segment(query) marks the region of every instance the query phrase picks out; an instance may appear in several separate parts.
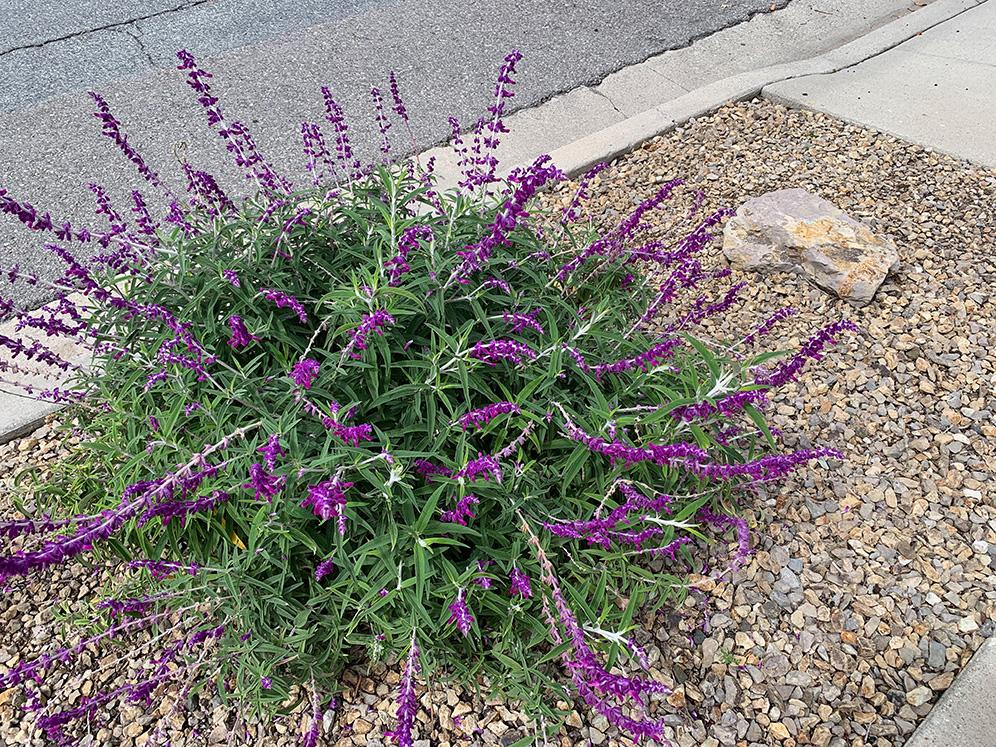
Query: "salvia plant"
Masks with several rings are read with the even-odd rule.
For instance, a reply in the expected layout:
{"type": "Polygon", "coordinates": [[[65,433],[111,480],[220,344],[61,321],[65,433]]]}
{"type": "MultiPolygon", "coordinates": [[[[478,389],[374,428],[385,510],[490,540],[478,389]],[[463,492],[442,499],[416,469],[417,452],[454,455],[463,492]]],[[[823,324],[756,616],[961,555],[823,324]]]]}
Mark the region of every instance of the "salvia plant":
{"type": "MultiPolygon", "coordinates": [[[[648,675],[646,657],[631,637],[640,610],[679,596],[696,547],[711,537],[735,541],[734,565],[750,552],[748,524],[735,513],[737,495],[815,460],[838,457],[831,448],[784,452],[764,424],[765,405],[851,324],[843,320],[820,330],[795,353],[758,352],[765,335],[793,310],[778,311],[738,339],[711,340],[702,327],[734,307],[743,286],[698,259],[727,212],[697,216],[684,236],[650,240],[647,218],[672,200],[679,182],[668,182],[614,227],[598,232],[583,214],[593,172],[561,213],[541,207],[536,195],[567,177],[545,156],[500,178],[496,154],[520,54],[505,57],[488,113],[466,131],[452,121],[460,184],[445,190],[429,162],[395,156],[390,135],[409,126],[397,79],[372,92],[381,151],[375,164],[358,159],[342,109],[326,87],[321,92],[327,122],[301,124],[306,180],[295,186],[266,159],[244,124],[227,118],[208,74],[184,51],[178,63],[209,125],[247,178],[249,198],[235,198],[197,164],[181,161],[183,189],[173,188],[145,161],[103,97],[92,95],[103,134],[148,184],[124,207],[93,183],[97,224],[71,225],[0,189],[0,209],[36,233],[66,271],[50,284],[23,268],[5,268],[8,282],[47,286],[53,301],[33,311],[0,297],[3,311],[33,336],[0,336],[0,376],[15,387],[27,361],[50,369],[51,388],[20,387],[22,394],[69,404],[66,420],[85,435],[53,480],[34,487],[23,518],[1,523],[0,576],[9,587],[56,564],[124,562],[114,594],[94,603],[94,617],[75,642],[22,661],[0,677],[0,689],[21,685],[36,723],[54,743],[72,743],[73,723],[100,721],[114,702],[148,703],[168,686],[179,687],[179,705],[203,688],[270,714],[307,702],[301,743],[316,745],[345,666],[360,657],[400,662],[394,741],[410,746],[417,730],[418,691],[433,672],[516,698],[539,717],[555,713],[547,704],[568,694],[634,738],[662,741],[665,686],[648,675]],[[45,696],[45,677],[86,651],[139,633],[147,660],[125,684],[58,710],[45,696]],[[93,351],[94,365],[82,368],[50,349],[48,336],[65,337],[93,351]]],[[[160,727],[149,743],[166,743],[160,727]]]]}

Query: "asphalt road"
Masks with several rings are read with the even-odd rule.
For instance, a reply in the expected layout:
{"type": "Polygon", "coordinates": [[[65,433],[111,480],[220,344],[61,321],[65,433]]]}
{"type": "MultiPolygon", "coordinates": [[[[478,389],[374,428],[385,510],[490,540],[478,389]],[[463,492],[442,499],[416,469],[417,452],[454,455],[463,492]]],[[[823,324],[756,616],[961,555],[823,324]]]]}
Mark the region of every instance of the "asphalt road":
{"type": "MultiPolygon", "coordinates": [[[[487,105],[497,66],[511,47],[524,51],[513,108],[534,105],[562,91],[597,82],[611,72],[771,9],[771,0],[520,0],[516,3],[470,2],[463,0],[214,0],[74,0],[8,0],[0,15],[0,183],[12,193],[58,215],[95,223],[85,182],[99,180],[121,199],[137,181],[99,133],[85,90],[102,90],[149,161],[167,175],[176,173],[173,151],[178,143],[188,143],[193,160],[235,188],[243,182],[229,166],[221,142],[207,132],[200,112],[174,67],[176,49],[187,48],[216,76],[215,85],[230,118],[241,118],[251,126],[265,153],[295,176],[303,175],[297,126],[303,118],[320,118],[319,85],[329,84],[342,101],[362,146],[373,148],[368,92],[371,85],[386,86],[387,71],[398,71],[420,145],[428,146],[447,137],[446,116],[453,113],[469,124],[487,105]]],[[[0,269],[17,263],[52,277],[60,268],[11,219],[0,215],[0,269]]],[[[0,289],[25,303],[39,301],[45,291],[17,286],[0,289]]]]}

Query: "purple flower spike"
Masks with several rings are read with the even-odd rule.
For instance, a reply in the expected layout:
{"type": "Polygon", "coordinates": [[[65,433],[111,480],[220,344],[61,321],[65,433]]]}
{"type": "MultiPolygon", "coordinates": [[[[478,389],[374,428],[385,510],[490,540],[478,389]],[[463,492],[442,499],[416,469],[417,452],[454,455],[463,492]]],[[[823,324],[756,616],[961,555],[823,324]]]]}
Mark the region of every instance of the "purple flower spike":
{"type": "Polygon", "coordinates": [[[345,492],[354,484],[350,482],[343,482],[337,479],[327,481],[308,486],[308,495],[300,505],[304,508],[310,508],[315,515],[324,521],[336,517],[339,535],[345,535],[345,510],[346,503],[345,492]]]}
{"type": "Polygon", "coordinates": [[[609,374],[617,374],[634,369],[639,369],[646,372],[662,363],[673,356],[676,348],[681,344],[680,338],[671,338],[655,345],[633,357],[623,359],[607,364],[596,365],[593,369],[597,379],[609,374]]]}
{"type": "Polygon", "coordinates": [[[302,360],[295,364],[291,371],[290,375],[295,384],[309,390],[314,379],[318,376],[320,368],[319,362],[313,359],[308,358],[302,360]]]}
{"type": "Polygon", "coordinates": [[[246,327],[241,317],[237,315],[231,315],[228,320],[228,325],[231,331],[231,336],[228,341],[228,345],[236,350],[249,345],[258,338],[250,333],[246,327]]]}
{"type": "Polygon", "coordinates": [[[517,567],[513,567],[509,575],[509,594],[513,595],[517,594],[524,598],[532,598],[532,590],[529,577],[517,567]]]}
{"type": "Polygon", "coordinates": [[[314,573],[314,577],[316,581],[321,581],[321,579],[330,574],[334,567],[333,559],[329,558],[320,562],[316,567],[314,573]]]}
{"type": "Polygon", "coordinates": [[[460,587],[456,599],[448,606],[451,613],[449,622],[455,625],[464,636],[468,636],[472,625],[474,622],[474,618],[466,603],[464,595],[464,589],[460,587]]]}
{"type": "Polygon", "coordinates": [[[260,682],[262,689],[267,690],[272,689],[272,678],[265,675],[261,677],[260,682]]]}
{"type": "Polygon", "coordinates": [[[496,483],[501,484],[503,477],[503,473],[498,459],[492,455],[488,455],[479,453],[477,458],[472,460],[462,469],[451,476],[457,478],[463,478],[468,481],[473,481],[480,478],[486,481],[494,477],[496,483]]]}
{"type": "Polygon", "coordinates": [[[743,338],[742,343],[746,346],[752,346],[762,337],[766,336],[778,323],[798,313],[796,309],[790,306],[781,308],[775,312],[750,333],[743,338]]]}
{"type": "Polygon", "coordinates": [[[420,671],[419,656],[420,652],[413,632],[407,661],[400,685],[398,694],[397,727],[393,730],[385,732],[385,736],[394,739],[400,747],[413,747],[413,739],[412,732],[418,708],[418,704],[415,691],[415,676],[420,671]]]}
{"type": "Polygon", "coordinates": [[[459,417],[457,421],[464,431],[470,428],[481,428],[502,414],[511,413],[521,413],[519,406],[511,402],[497,402],[471,411],[459,417]]]}
{"type": "Polygon", "coordinates": [[[368,314],[364,315],[360,325],[352,332],[350,340],[346,350],[351,357],[358,360],[362,356],[354,351],[367,349],[367,337],[371,332],[383,336],[384,328],[395,323],[394,318],[384,310],[380,309],[368,314]]]}
{"type": "MultiPolygon", "coordinates": [[[[526,208],[532,198],[539,189],[548,182],[563,179],[565,174],[550,163],[550,156],[540,156],[532,165],[524,169],[518,169],[509,175],[509,181],[515,185],[515,189],[489,227],[484,237],[477,242],[467,246],[456,254],[464,260],[454,273],[454,278],[460,278],[465,281],[468,275],[480,269],[487,263],[497,248],[510,245],[509,233],[522,221],[528,218],[529,214],[526,208]]],[[[486,177],[480,184],[490,183],[490,178],[486,177]]]]}
{"type": "Polygon", "coordinates": [[[233,287],[239,288],[241,284],[238,274],[234,270],[228,269],[224,269],[222,273],[223,278],[230,283],[233,287]]]}
{"type": "Polygon", "coordinates": [[[179,518],[181,526],[185,526],[187,518],[194,514],[211,511],[230,499],[230,495],[226,491],[216,490],[208,495],[187,501],[167,501],[155,504],[146,510],[137,521],[137,525],[141,527],[153,518],[160,518],[163,526],[167,526],[174,518],[179,518]]]}
{"type": "Polygon", "coordinates": [[[471,493],[459,499],[454,509],[444,511],[441,516],[441,521],[467,526],[467,520],[475,517],[473,506],[479,503],[479,499],[471,493]]]}
{"type": "Polygon", "coordinates": [[[501,339],[488,342],[478,342],[469,352],[469,356],[495,367],[499,361],[507,361],[519,365],[523,365],[528,361],[536,359],[536,353],[528,346],[511,339],[501,339]]]}
{"type": "Polygon", "coordinates": [[[387,260],[384,264],[389,273],[389,285],[396,286],[400,283],[401,276],[411,270],[408,260],[410,253],[418,248],[420,241],[430,242],[433,237],[431,227],[424,225],[415,225],[405,229],[398,240],[398,254],[387,260]]]}
{"type": "Polygon", "coordinates": [[[250,480],[241,487],[254,491],[256,500],[266,499],[268,502],[272,502],[272,498],[279,493],[283,486],[286,478],[268,473],[261,463],[253,463],[250,468],[250,480]]]}
{"type": "Polygon", "coordinates": [[[510,327],[513,333],[520,333],[527,329],[531,329],[541,334],[545,333],[543,326],[536,319],[540,311],[538,309],[527,313],[520,313],[504,312],[502,316],[504,323],[510,327]]]}
{"type": "Polygon", "coordinates": [[[778,387],[796,379],[802,371],[808,360],[821,360],[825,347],[834,343],[839,335],[845,331],[855,333],[859,330],[853,323],[846,319],[831,324],[821,329],[809,339],[801,349],[787,361],[779,364],[770,372],[757,372],[756,383],[772,387],[778,387]]]}
{"type": "Polygon", "coordinates": [[[270,289],[262,290],[264,297],[271,301],[279,308],[289,308],[295,313],[302,324],[308,324],[308,317],[303,305],[294,297],[282,292],[270,289]]]}
{"type": "Polygon", "coordinates": [[[162,188],[166,194],[172,196],[169,190],[163,185],[157,172],[150,168],[142,157],[129,142],[129,136],[121,130],[121,124],[112,113],[105,99],[100,95],[91,91],[89,95],[98,108],[94,115],[102,124],[102,134],[111,139],[126,158],[133,163],[139,173],[146,181],[155,186],[162,188]]]}
{"type": "Polygon", "coordinates": [[[276,459],[279,456],[284,456],[285,452],[279,444],[279,438],[276,434],[272,434],[266,443],[255,450],[262,453],[267,467],[271,471],[275,469],[276,459]]]}

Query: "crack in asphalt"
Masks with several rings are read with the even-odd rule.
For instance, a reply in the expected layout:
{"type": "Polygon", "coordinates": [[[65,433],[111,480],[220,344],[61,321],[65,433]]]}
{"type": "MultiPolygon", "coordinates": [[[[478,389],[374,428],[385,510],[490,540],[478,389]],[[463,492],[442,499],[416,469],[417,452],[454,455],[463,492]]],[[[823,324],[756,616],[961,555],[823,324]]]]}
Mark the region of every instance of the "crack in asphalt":
{"type": "MultiPolygon", "coordinates": [[[[122,27],[134,26],[136,22],[184,11],[211,2],[211,0],[188,0],[176,6],[152,13],[92,28],[82,30],[61,36],[34,43],[11,48],[0,51],[0,58],[18,52],[33,49],[39,49],[51,44],[60,42],[98,32],[110,30],[115,31],[121,31],[122,27]]],[[[139,43],[143,51],[152,63],[152,58],[148,54],[141,42],[139,43]]],[[[135,36],[124,31],[128,35],[137,40],[135,36]]]]}
{"type": "Polygon", "coordinates": [[[143,42],[141,38],[142,34],[140,27],[134,22],[133,22],[121,28],[116,30],[134,40],[138,46],[140,51],[151,66],[155,66],[155,61],[143,42]],[[131,29],[134,29],[134,34],[131,29]]]}

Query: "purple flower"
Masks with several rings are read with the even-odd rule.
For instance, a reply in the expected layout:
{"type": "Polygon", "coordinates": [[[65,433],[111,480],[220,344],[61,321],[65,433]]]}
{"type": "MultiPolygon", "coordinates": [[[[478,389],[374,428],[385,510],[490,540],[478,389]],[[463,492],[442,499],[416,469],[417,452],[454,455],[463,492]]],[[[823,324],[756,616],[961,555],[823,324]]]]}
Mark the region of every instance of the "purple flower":
{"type": "Polygon", "coordinates": [[[562,655],[562,660],[579,694],[588,706],[605,717],[609,722],[638,739],[642,737],[662,742],[663,722],[648,720],[638,720],[624,714],[617,701],[628,699],[645,708],[645,698],[651,694],[666,694],[671,691],[663,684],[640,678],[633,678],[611,673],[605,669],[586,642],[584,631],[563,595],[553,567],[532,530],[524,523],[523,528],[527,533],[541,569],[541,578],[548,588],[557,613],[555,617],[548,604],[543,609],[553,642],[558,645],[564,642],[565,635],[568,645],[562,655]]]}
{"type": "Polygon", "coordinates": [[[336,159],[342,169],[349,167],[355,175],[362,168],[359,160],[355,158],[351,145],[348,133],[348,128],[342,108],[333,98],[329,89],[323,86],[321,90],[326,110],[326,118],[332,125],[335,135],[336,159]]]}
{"type": "Polygon", "coordinates": [[[639,204],[632,214],[625,219],[610,233],[596,240],[572,259],[563,265],[556,275],[557,281],[564,282],[593,256],[601,256],[622,252],[625,243],[637,228],[641,226],[643,215],[649,211],[655,209],[667,199],[676,187],[683,183],[682,180],[672,180],[661,187],[654,196],[639,204]]]}
{"type": "Polygon", "coordinates": [[[226,122],[219,104],[219,100],[212,92],[208,81],[213,77],[210,73],[199,68],[192,54],[184,49],[176,53],[180,62],[177,69],[187,72],[187,83],[197,95],[197,100],[206,114],[208,123],[226,143],[227,150],[232,154],[234,162],[245,171],[246,178],[255,180],[262,190],[272,193],[290,193],[293,188],[290,182],[277,174],[259,152],[251,135],[241,122],[226,122]]]}
{"type": "Polygon", "coordinates": [[[334,479],[308,486],[308,495],[300,505],[304,508],[310,508],[315,515],[324,521],[333,518],[337,519],[339,535],[345,535],[345,515],[344,511],[346,504],[345,491],[353,486],[353,482],[343,482],[334,477],[334,479]]]}
{"type": "Polygon", "coordinates": [[[315,566],[314,576],[315,580],[319,581],[323,578],[331,573],[334,567],[334,563],[331,557],[322,561],[315,566]]]}
{"type": "Polygon", "coordinates": [[[405,105],[401,97],[396,74],[393,70],[389,72],[389,87],[393,103],[393,110],[405,123],[409,123],[409,116],[405,105]]]}
{"type": "Polygon", "coordinates": [[[231,315],[228,320],[228,325],[231,331],[231,336],[227,344],[235,350],[247,346],[253,341],[259,338],[249,333],[241,317],[237,315],[231,315]]]}
{"type": "Polygon", "coordinates": [[[775,312],[750,333],[743,338],[742,343],[746,346],[751,346],[755,344],[759,338],[765,336],[780,322],[798,313],[795,308],[788,306],[780,309],[775,312]]]}
{"type": "Polygon", "coordinates": [[[303,150],[308,159],[305,168],[311,174],[313,186],[317,187],[323,182],[326,176],[324,169],[319,169],[319,160],[328,168],[331,175],[335,174],[336,169],[335,165],[331,160],[323,134],[318,124],[311,122],[302,122],[300,130],[302,137],[303,150]]]}
{"type": "Polygon", "coordinates": [[[520,365],[524,365],[526,361],[533,361],[536,357],[536,353],[528,346],[511,339],[500,339],[487,342],[478,342],[468,353],[469,357],[477,359],[494,367],[500,361],[508,361],[520,365]]]}
{"type": "Polygon", "coordinates": [[[808,340],[798,352],[787,361],[779,364],[770,372],[758,372],[755,379],[756,383],[774,388],[795,380],[801,372],[808,360],[818,360],[822,358],[824,348],[835,342],[838,336],[844,331],[857,332],[857,326],[848,320],[840,320],[821,329],[808,340]]]}
{"type": "Polygon", "coordinates": [[[137,521],[137,525],[141,527],[153,518],[160,518],[163,526],[167,526],[174,518],[179,518],[181,526],[185,526],[187,518],[196,513],[200,513],[212,510],[230,499],[230,495],[226,491],[217,490],[208,495],[187,501],[167,501],[156,503],[144,511],[137,521]]]}
{"type": "Polygon", "coordinates": [[[125,489],[117,506],[88,517],[81,517],[77,524],[76,532],[70,535],[60,535],[45,543],[42,549],[35,551],[20,551],[0,556],[0,582],[14,575],[24,575],[35,569],[58,564],[92,549],[97,542],[106,540],[140,512],[153,504],[171,500],[174,490],[179,488],[184,492],[196,490],[202,480],[218,472],[218,467],[207,468],[196,474],[194,468],[205,465],[205,457],[217,450],[227,448],[231,438],[245,431],[241,429],[214,444],[207,446],[175,471],[155,480],[135,482],[125,489]]]}
{"type": "Polygon", "coordinates": [[[367,337],[372,332],[382,336],[384,327],[395,324],[394,318],[384,310],[380,309],[362,317],[361,324],[352,332],[350,340],[346,350],[352,358],[357,359],[361,357],[355,350],[367,350],[367,337]]]}
{"type": "Polygon", "coordinates": [[[452,471],[444,466],[440,465],[436,465],[424,459],[416,459],[413,463],[413,467],[418,474],[424,477],[427,482],[434,475],[441,475],[447,477],[452,476],[452,471]]]}
{"type": "Polygon", "coordinates": [[[527,313],[520,313],[504,312],[502,316],[504,323],[510,327],[513,333],[520,333],[529,328],[541,334],[545,333],[543,326],[536,319],[540,311],[538,309],[527,313]]]}
{"type": "Polygon", "coordinates": [[[596,544],[608,550],[613,541],[632,545],[640,549],[645,541],[664,533],[658,526],[640,531],[627,531],[630,525],[643,519],[650,514],[671,513],[672,496],[662,494],[653,498],[646,497],[626,482],[618,481],[612,486],[624,495],[626,500],[603,516],[592,519],[561,522],[545,522],[541,525],[548,531],[557,536],[585,540],[590,544],[596,544]],[[620,522],[624,525],[622,529],[616,529],[620,522]]]}
{"type": "Polygon", "coordinates": [[[492,581],[489,577],[485,576],[478,576],[473,579],[473,583],[482,588],[487,590],[492,588],[492,581]]]}
{"type": "Polygon", "coordinates": [[[464,430],[472,427],[477,428],[483,427],[496,418],[503,414],[510,413],[521,413],[520,407],[514,403],[506,401],[495,403],[471,411],[459,417],[457,421],[464,430]]]}
{"type": "Polygon", "coordinates": [[[764,390],[748,390],[734,393],[721,398],[715,402],[705,401],[675,408],[670,413],[673,417],[688,422],[698,419],[703,419],[718,413],[728,417],[740,412],[749,405],[757,407],[763,407],[767,400],[764,390]]]}
{"type": "Polygon", "coordinates": [[[386,156],[391,152],[391,143],[388,134],[391,124],[385,115],[382,94],[379,88],[372,86],[370,93],[375,109],[375,118],[382,141],[380,148],[383,154],[386,156]]]}
{"type": "Polygon", "coordinates": [[[254,492],[256,500],[265,499],[269,502],[272,502],[272,498],[280,492],[285,482],[285,478],[268,473],[261,463],[253,463],[250,468],[250,480],[242,485],[243,488],[254,492]]]}
{"type": "Polygon", "coordinates": [[[261,677],[260,682],[262,689],[267,690],[272,689],[272,681],[271,677],[265,675],[261,677]]]}
{"type": "Polygon", "coordinates": [[[554,181],[564,178],[564,173],[551,164],[549,156],[540,156],[532,165],[524,169],[517,169],[509,175],[509,182],[515,186],[514,191],[504,202],[502,207],[487,230],[485,236],[476,243],[468,245],[456,254],[463,260],[452,276],[465,282],[470,274],[482,268],[490,259],[496,249],[511,244],[509,235],[515,227],[529,216],[526,206],[538,190],[549,181],[554,181]]]}
{"type": "Polygon", "coordinates": [[[532,592],[529,576],[517,567],[513,567],[509,575],[509,594],[513,595],[517,594],[524,598],[531,598],[532,592]]]}
{"type": "Polygon", "coordinates": [[[455,523],[463,526],[467,526],[467,519],[474,518],[474,513],[473,506],[479,503],[479,499],[472,494],[468,494],[459,499],[454,509],[444,511],[441,515],[441,520],[445,522],[455,523]]]}
{"type": "MultiPolygon", "coordinates": [[[[499,161],[494,155],[499,143],[500,135],[508,131],[504,121],[506,99],[514,97],[512,89],[515,83],[513,77],[517,64],[522,58],[522,53],[518,50],[513,50],[505,57],[499,72],[494,92],[494,101],[488,108],[489,117],[479,119],[474,130],[474,141],[471,149],[472,155],[467,154],[465,146],[462,152],[461,165],[465,178],[458,183],[461,188],[485,187],[497,180],[495,174],[499,161]]],[[[462,147],[462,142],[459,138],[459,125],[455,124],[455,139],[462,147]]],[[[451,123],[457,122],[451,117],[451,123]]]]}
{"type": "Polygon", "coordinates": [[[385,732],[385,736],[392,738],[396,741],[399,747],[413,747],[412,731],[418,706],[415,690],[415,676],[420,671],[419,656],[419,649],[413,632],[405,670],[401,680],[398,696],[397,727],[393,730],[385,732]]]}
{"type": "Polygon", "coordinates": [[[157,172],[151,169],[129,141],[128,135],[122,131],[120,122],[114,117],[105,99],[97,93],[90,91],[89,95],[97,106],[97,111],[93,114],[102,124],[102,134],[112,140],[125,157],[134,164],[138,172],[145,180],[151,184],[164,189],[165,193],[169,195],[169,190],[163,185],[157,172]]]}
{"type": "Polygon", "coordinates": [[[622,461],[627,467],[637,463],[648,462],[664,467],[696,461],[707,461],[708,453],[697,445],[685,443],[661,444],[647,443],[640,447],[628,445],[617,438],[610,442],[600,437],[591,436],[572,422],[561,407],[565,420],[564,431],[568,438],[583,444],[593,451],[608,457],[613,461],[622,461]]]}
{"type": "Polygon", "coordinates": [[[202,409],[201,403],[195,401],[188,403],[184,406],[184,414],[187,418],[194,412],[202,409]]]}
{"type": "Polygon", "coordinates": [[[367,424],[345,425],[330,417],[324,416],[322,419],[323,426],[343,442],[355,447],[359,446],[359,442],[373,440],[373,425],[367,424]]]}
{"type": "Polygon", "coordinates": [[[739,517],[722,514],[715,514],[707,507],[703,507],[698,514],[699,518],[721,531],[731,527],[735,529],[738,547],[736,552],[731,562],[731,567],[735,569],[741,566],[750,554],[750,531],[746,521],[739,517]]]}
{"type": "Polygon", "coordinates": [[[262,295],[272,302],[279,308],[289,308],[295,313],[302,324],[308,324],[308,317],[303,305],[297,299],[290,295],[283,292],[270,289],[265,289],[261,291],[262,295]]]}
{"type": "Polygon", "coordinates": [[[463,478],[469,481],[473,481],[480,477],[486,481],[493,477],[498,484],[502,483],[503,474],[500,464],[495,456],[483,454],[479,452],[478,457],[472,460],[462,469],[452,475],[455,478],[463,478]]]}
{"type": "Polygon", "coordinates": [[[320,366],[319,362],[310,358],[299,360],[293,367],[290,376],[296,385],[303,387],[305,390],[310,389],[313,380],[319,375],[320,366]]]}
{"type": "Polygon", "coordinates": [[[670,338],[661,343],[656,344],[635,356],[615,361],[611,363],[595,365],[593,369],[596,378],[600,379],[607,374],[618,374],[636,368],[646,372],[673,356],[675,350],[681,343],[680,338],[670,338]]]}
{"type": "Polygon", "coordinates": [[[267,467],[271,471],[275,469],[276,459],[279,456],[284,456],[285,452],[279,444],[279,438],[276,434],[272,434],[264,445],[257,447],[256,451],[262,453],[267,467]]]}
{"type": "Polygon", "coordinates": [[[783,478],[807,462],[824,458],[842,459],[843,455],[838,450],[829,448],[804,449],[784,454],[769,454],[747,462],[736,464],[727,464],[712,462],[686,462],[685,466],[694,474],[703,479],[726,481],[743,477],[754,483],[766,482],[783,478]]]}
{"type": "Polygon", "coordinates": [[[420,241],[432,241],[433,235],[431,228],[425,225],[415,225],[407,228],[403,231],[398,241],[398,253],[384,263],[389,272],[389,285],[398,286],[402,275],[409,272],[411,268],[408,262],[408,258],[411,252],[418,248],[420,241]]]}
{"type": "Polygon", "coordinates": [[[450,623],[455,625],[460,632],[465,636],[469,635],[471,627],[474,622],[474,618],[465,600],[464,589],[460,587],[456,598],[448,607],[451,614],[449,620],[450,623]]]}
{"type": "Polygon", "coordinates": [[[223,269],[222,274],[223,278],[236,288],[240,288],[240,280],[238,274],[234,270],[228,269],[223,269]]]}
{"type": "Polygon", "coordinates": [[[509,284],[505,281],[498,278],[492,277],[487,279],[482,283],[482,287],[489,289],[493,289],[496,288],[508,295],[512,295],[512,290],[509,284]]]}

